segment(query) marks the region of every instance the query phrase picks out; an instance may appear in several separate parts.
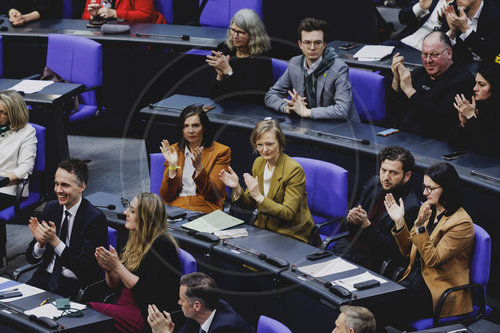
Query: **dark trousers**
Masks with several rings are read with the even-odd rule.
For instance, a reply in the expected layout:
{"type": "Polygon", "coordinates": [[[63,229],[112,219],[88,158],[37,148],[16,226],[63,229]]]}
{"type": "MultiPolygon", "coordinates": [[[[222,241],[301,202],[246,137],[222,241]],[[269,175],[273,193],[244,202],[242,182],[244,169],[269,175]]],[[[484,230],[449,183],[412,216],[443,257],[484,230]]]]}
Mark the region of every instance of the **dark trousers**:
{"type": "Polygon", "coordinates": [[[2,210],[9,207],[14,205],[15,203],[15,196],[9,195],[2,193],[0,193],[0,210],[2,210]]]}
{"type": "MultiPolygon", "coordinates": [[[[79,290],[82,286],[80,281],[68,278],[61,276],[59,280],[59,285],[56,291],[53,291],[57,294],[66,297],[71,297],[71,299],[75,299],[77,295],[79,290]]],[[[48,286],[51,274],[44,269],[39,268],[35,272],[31,278],[31,279],[26,282],[28,284],[48,291],[48,286]]]]}

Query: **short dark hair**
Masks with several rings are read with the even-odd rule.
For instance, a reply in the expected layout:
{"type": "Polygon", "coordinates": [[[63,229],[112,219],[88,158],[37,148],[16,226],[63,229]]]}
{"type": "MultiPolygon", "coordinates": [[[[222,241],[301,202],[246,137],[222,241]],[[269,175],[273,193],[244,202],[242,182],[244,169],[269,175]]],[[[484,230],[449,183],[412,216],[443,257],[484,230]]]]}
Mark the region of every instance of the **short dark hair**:
{"type": "Polygon", "coordinates": [[[452,214],[463,205],[463,191],[460,179],[455,169],[451,164],[445,162],[441,162],[432,165],[423,172],[443,189],[443,191],[439,199],[439,203],[444,206],[447,211],[447,216],[452,214]]]}
{"type": "Polygon", "coordinates": [[[449,37],[445,32],[441,31],[433,31],[429,33],[424,37],[423,41],[432,35],[438,35],[440,42],[446,45],[450,48],[452,48],[452,43],[449,37]]]}
{"type": "Polygon", "coordinates": [[[301,36],[302,31],[310,32],[313,31],[321,30],[323,33],[323,41],[326,42],[327,38],[328,28],[328,24],[325,20],[309,17],[307,17],[300,22],[297,33],[298,40],[302,40],[302,34],[301,36]]]}
{"type": "Polygon", "coordinates": [[[195,301],[198,301],[204,305],[208,310],[213,310],[217,307],[219,299],[219,294],[216,282],[211,277],[204,273],[198,272],[187,274],[181,277],[180,282],[180,286],[186,286],[185,296],[191,304],[195,301]]]}
{"type": "Polygon", "coordinates": [[[63,169],[75,175],[78,183],[81,185],[84,183],[87,184],[88,180],[88,167],[86,163],[81,160],[74,158],[69,158],[62,161],[58,164],[58,168],[63,169]]]}
{"type": "Polygon", "coordinates": [[[415,166],[415,161],[413,156],[410,151],[400,146],[388,146],[381,150],[378,154],[377,159],[379,167],[380,167],[382,163],[385,159],[392,161],[401,161],[403,166],[404,173],[409,171],[413,171],[415,166]]]}
{"type": "Polygon", "coordinates": [[[191,105],[184,108],[179,117],[177,123],[177,131],[180,138],[178,145],[181,151],[185,149],[186,141],[183,134],[184,123],[187,118],[198,114],[203,130],[203,135],[202,144],[204,147],[208,147],[212,146],[213,142],[213,135],[210,121],[208,117],[202,107],[198,105],[191,105]]]}

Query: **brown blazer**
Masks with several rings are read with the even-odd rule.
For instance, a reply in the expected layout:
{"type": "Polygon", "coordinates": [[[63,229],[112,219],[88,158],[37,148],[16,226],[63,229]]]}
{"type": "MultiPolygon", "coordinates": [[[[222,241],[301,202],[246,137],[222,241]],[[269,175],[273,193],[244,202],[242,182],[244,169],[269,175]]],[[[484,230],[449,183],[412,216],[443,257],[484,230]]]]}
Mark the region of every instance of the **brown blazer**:
{"type": "MultiPolygon", "coordinates": [[[[284,153],[280,153],[275,169],[272,176],[269,191],[263,202],[258,207],[259,213],[254,225],[260,228],[269,230],[283,234],[300,240],[307,243],[314,224],[307,202],[306,189],[306,179],[305,174],[300,164],[284,153]]],[[[263,175],[266,162],[262,157],[258,157],[254,162],[252,170],[253,177],[258,176],[259,188],[260,192],[264,194],[263,185],[263,175]]],[[[238,206],[248,209],[256,206],[256,203],[250,195],[247,189],[236,202],[238,206]]]]}
{"type": "MultiPolygon", "coordinates": [[[[463,208],[459,208],[452,216],[443,216],[429,237],[427,232],[417,234],[414,226],[409,232],[405,224],[402,231],[395,233],[393,228],[393,234],[403,256],[410,257],[410,263],[404,274],[403,279],[409,274],[414,263],[418,249],[421,256],[421,270],[424,280],[432,295],[434,311],[441,295],[446,289],[470,283],[469,272],[474,243],[474,230],[471,218],[463,208]]],[[[442,308],[441,317],[454,316],[472,311],[472,303],[470,291],[459,291],[450,294],[442,308]]],[[[429,205],[426,201],[420,208],[419,214],[429,205]]],[[[425,225],[429,224],[428,220],[425,225]]]]}
{"type": "Polygon", "coordinates": [[[165,161],[165,169],[160,191],[161,196],[166,203],[172,206],[208,213],[218,209],[222,209],[226,194],[225,184],[219,179],[219,172],[223,169],[227,171],[231,158],[231,151],[229,147],[216,142],[214,142],[212,146],[204,149],[202,153],[202,161],[203,169],[198,176],[194,179],[196,186],[196,195],[182,197],[178,196],[182,189],[182,180],[185,157],[184,151],[179,150],[177,143],[171,146],[177,151],[178,157],[178,166],[180,166],[175,177],[170,179],[168,172],[168,165],[165,161]]]}

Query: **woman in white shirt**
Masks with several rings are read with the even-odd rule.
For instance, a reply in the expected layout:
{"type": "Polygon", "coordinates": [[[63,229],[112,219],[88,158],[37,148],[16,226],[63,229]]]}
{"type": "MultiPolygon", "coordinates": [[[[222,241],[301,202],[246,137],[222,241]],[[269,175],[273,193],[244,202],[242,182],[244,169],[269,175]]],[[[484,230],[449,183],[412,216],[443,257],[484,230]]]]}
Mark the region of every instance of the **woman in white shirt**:
{"type": "MultiPolygon", "coordinates": [[[[36,155],[36,146],[37,142],[35,129],[28,124],[29,114],[27,107],[22,97],[18,92],[12,90],[0,91],[0,179],[4,179],[4,185],[0,187],[0,210],[4,209],[15,204],[15,200],[18,180],[27,178],[32,172],[36,155]]],[[[28,195],[28,187],[26,186],[22,194],[24,198],[28,195]]]]}

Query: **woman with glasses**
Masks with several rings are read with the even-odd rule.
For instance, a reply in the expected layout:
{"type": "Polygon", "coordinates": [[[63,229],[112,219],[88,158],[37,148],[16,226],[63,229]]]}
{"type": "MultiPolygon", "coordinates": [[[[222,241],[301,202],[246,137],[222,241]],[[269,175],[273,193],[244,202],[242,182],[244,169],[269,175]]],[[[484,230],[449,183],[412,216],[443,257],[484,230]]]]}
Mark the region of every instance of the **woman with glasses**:
{"type": "Polygon", "coordinates": [[[178,143],[170,145],[168,140],[163,140],[160,148],[165,159],[165,169],[160,191],[161,196],[164,200],[169,205],[206,213],[222,208],[226,197],[226,190],[218,175],[221,170],[228,168],[231,160],[231,152],[230,148],[213,140],[210,122],[202,107],[192,105],[185,108],[180,115],[177,124],[177,131],[180,139],[178,143]]]}
{"type": "MultiPolygon", "coordinates": [[[[0,210],[14,205],[16,200],[17,188],[17,183],[19,179],[26,179],[32,173],[36,156],[36,146],[37,142],[35,129],[28,123],[29,117],[29,113],[26,105],[22,97],[18,92],[12,90],[0,91],[0,210]]],[[[25,186],[22,195],[24,197],[28,196],[28,186],[25,186]]]]}
{"type": "Polygon", "coordinates": [[[454,106],[458,113],[459,124],[451,132],[449,138],[450,144],[460,149],[468,150],[483,154],[500,154],[500,114],[498,107],[500,100],[500,64],[482,62],[476,75],[473,91],[474,92],[470,101],[462,94],[456,94],[454,106]]]}
{"type": "Polygon", "coordinates": [[[260,18],[256,12],[250,9],[242,9],[235,14],[231,21],[227,34],[226,42],[213,51],[211,55],[207,56],[206,63],[215,69],[216,77],[210,87],[210,98],[223,100],[228,99],[257,104],[263,104],[264,95],[272,84],[272,66],[271,59],[265,55],[270,50],[270,39],[260,18]]]}
{"type": "Polygon", "coordinates": [[[308,207],[306,193],[306,181],[305,174],[300,164],[282,152],[285,146],[285,137],[278,123],[272,120],[264,120],[257,124],[250,137],[250,142],[255,151],[261,155],[254,162],[252,169],[252,175],[245,173],[243,177],[246,187],[245,191],[240,187],[238,175],[229,166],[229,172],[222,170],[219,174],[224,184],[232,189],[232,199],[234,204],[243,209],[258,209],[258,216],[254,225],[260,228],[277,232],[304,242],[309,242],[311,233],[314,223],[308,207]]]}
{"type": "MultiPolygon", "coordinates": [[[[405,221],[403,200],[396,202],[391,194],[386,195],[384,204],[389,215],[395,223],[393,234],[403,255],[410,258],[409,265],[399,283],[406,287],[408,291],[408,298],[412,304],[412,311],[405,308],[399,319],[431,317],[441,295],[448,288],[469,284],[469,269],[474,243],[474,228],[471,218],[462,207],[462,191],[458,174],[452,165],[448,163],[438,163],[429,167],[424,173],[423,186],[423,193],[427,200],[422,206],[412,228],[408,230],[405,221]]],[[[441,317],[460,315],[472,311],[472,301],[469,291],[458,291],[450,294],[442,307],[441,317]]]]}
{"type": "Polygon", "coordinates": [[[120,19],[132,22],[140,22],[165,24],[166,22],[165,18],[155,9],[154,0],[87,0],[84,11],[82,15],[82,19],[87,20],[107,20],[120,19]]]}
{"type": "Polygon", "coordinates": [[[169,312],[177,310],[178,288],[181,268],[176,241],[168,232],[167,212],[164,203],[158,195],[151,193],[140,193],[131,202],[125,213],[126,219],[125,228],[129,230],[129,239],[120,254],[110,245],[109,250],[103,247],[96,248],[95,256],[100,267],[105,271],[106,283],[110,288],[121,290],[120,296],[115,304],[95,303],[90,301],[89,305],[96,310],[114,318],[116,329],[121,332],[141,332],[146,328],[147,310],[148,304],[155,304],[164,310],[169,312]]]}

